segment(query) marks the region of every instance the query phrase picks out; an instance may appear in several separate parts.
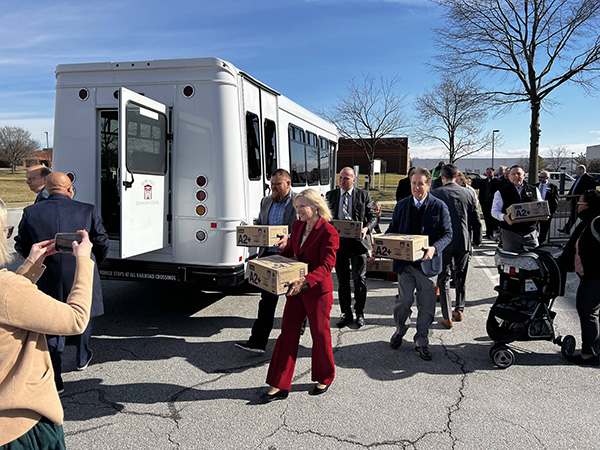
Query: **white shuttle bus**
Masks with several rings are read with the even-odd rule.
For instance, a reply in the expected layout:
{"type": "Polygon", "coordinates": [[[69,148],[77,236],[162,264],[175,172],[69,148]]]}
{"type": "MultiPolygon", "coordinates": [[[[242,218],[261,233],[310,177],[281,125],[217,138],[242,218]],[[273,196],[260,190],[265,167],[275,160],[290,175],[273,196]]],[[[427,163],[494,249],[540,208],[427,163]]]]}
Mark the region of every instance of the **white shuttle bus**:
{"type": "Polygon", "coordinates": [[[270,173],[277,168],[285,168],[291,173],[294,192],[311,186],[323,193],[335,186],[337,131],[335,127],[227,62],[217,58],[95,63],[59,65],[56,69],[56,99],[53,170],[67,173],[74,181],[75,199],[97,205],[110,239],[110,251],[106,262],[100,267],[102,276],[109,279],[199,281],[205,286],[220,288],[237,285],[244,280],[247,261],[257,256],[257,248],[236,247],[236,225],[252,224],[258,215],[261,198],[270,193],[270,173]]]}

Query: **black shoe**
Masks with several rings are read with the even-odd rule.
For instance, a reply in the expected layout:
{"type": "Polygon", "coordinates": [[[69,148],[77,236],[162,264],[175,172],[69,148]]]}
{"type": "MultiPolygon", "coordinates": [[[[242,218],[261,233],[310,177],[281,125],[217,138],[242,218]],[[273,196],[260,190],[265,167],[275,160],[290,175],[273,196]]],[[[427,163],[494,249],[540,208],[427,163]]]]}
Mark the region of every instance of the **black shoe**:
{"type": "Polygon", "coordinates": [[[357,316],[356,323],[358,327],[359,328],[365,325],[366,323],[364,316],[360,315],[361,316],[357,316]]]}
{"type": "Polygon", "coordinates": [[[338,328],[342,328],[352,323],[353,321],[353,317],[351,316],[342,316],[341,320],[337,322],[337,326],[338,328]]]}
{"type": "Polygon", "coordinates": [[[432,360],[432,354],[429,349],[428,346],[416,346],[415,349],[419,354],[420,357],[424,360],[428,361],[432,360]]]}
{"type": "Polygon", "coordinates": [[[289,390],[280,390],[273,394],[269,394],[268,392],[264,393],[260,396],[260,399],[265,403],[267,403],[278,400],[282,400],[287,399],[287,398],[289,394],[289,390]]]}
{"type": "Polygon", "coordinates": [[[585,366],[599,366],[600,364],[600,357],[598,356],[593,356],[590,358],[584,359],[581,354],[580,354],[572,356],[568,360],[568,361],[574,364],[585,366]]]}
{"type": "Polygon", "coordinates": [[[246,351],[258,354],[263,354],[265,353],[265,349],[264,347],[260,347],[256,345],[249,341],[242,343],[236,343],[235,346],[246,351]]]}
{"type": "Polygon", "coordinates": [[[401,347],[403,341],[403,337],[397,334],[395,334],[391,337],[390,342],[390,346],[395,350],[401,347]]]}
{"type": "Polygon", "coordinates": [[[78,366],[77,369],[78,371],[82,371],[86,369],[89,365],[92,359],[93,355],[92,351],[90,349],[90,354],[88,359],[86,363],[82,366],[78,366]]]}
{"type": "Polygon", "coordinates": [[[314,395],[312,396],[320,395],[328,391],[330,385],[327,385],[323,388],[318,388],[318,386],[314,386],[314,387],[309,393],[309,395],[314,395]]]}

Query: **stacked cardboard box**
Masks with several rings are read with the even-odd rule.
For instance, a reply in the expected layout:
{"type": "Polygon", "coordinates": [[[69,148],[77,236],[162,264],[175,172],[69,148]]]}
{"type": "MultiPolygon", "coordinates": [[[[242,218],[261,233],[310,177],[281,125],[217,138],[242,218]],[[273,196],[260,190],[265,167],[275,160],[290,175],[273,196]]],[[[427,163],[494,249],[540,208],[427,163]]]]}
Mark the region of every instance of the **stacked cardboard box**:
{"type": "Polygon", "coordinates": [[[507,208],[507,213],[513,222],[517,223],[531,221],[543,220],[549,218],[550,214],[549,206],[547,201],[535,202],[519,203],[511,205],[507,208]]]}
{"type": "Polygon", "coordinates": [[[277,236],[288,234],[288,225],[260,225],[258,226],[239,226],[236,228],[237,236],[237,246],[260,247],[270,247],[275,245],[281,238],[277,236]]]}
{"type": "Polygon", "coordinates": [[[340,238],[347,238],[351,239],[360,240],[361,239],[362,221],[333,220],[331,224],[335,227],[339,234],[340,238]]]}
{"type": "Polygon", "coordinates": [[[373,237],[374,244],[373,249],[373,254],[375,257],[386,258],[408,261],[415,261],[421,259],[424,254],[422,248],[429,246],[428,241],[428,236],[420,235],[411,235],[390,233],[377,235],[373,237]]]}
{"type": "Polygon", "coordinates": [[[289,288],[285,285],[290,281],[305,276],[308,271],[308,264],[277,255],[265,257],[253,260],[248,263],[248,276],[250,284],[254,285],[264,290],[277,295],[286,293],[289,288]]]}

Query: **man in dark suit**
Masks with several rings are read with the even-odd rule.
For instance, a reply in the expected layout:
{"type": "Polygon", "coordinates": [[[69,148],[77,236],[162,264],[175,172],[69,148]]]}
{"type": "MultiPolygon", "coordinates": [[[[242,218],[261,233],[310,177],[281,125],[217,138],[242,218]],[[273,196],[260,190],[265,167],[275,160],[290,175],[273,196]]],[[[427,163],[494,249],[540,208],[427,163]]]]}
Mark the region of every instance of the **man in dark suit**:
{"type": "MultiPolygon", "coordinates": [[[[78,230],[86,229],[93,245],[92,258],[96,263],[94,271],[91,317],[95,317],[103,314],[103,301],[98,266],[107,255],[109,244],[101,219],[93,205],[72,200],[73,192],[70,179],[64,173],[54,172],[46,177],[46,189],[49,194],[48,199],[25,208],[19,227],[15,248],[20,255],[27,257],[34,243],[55,238],[56,233],[74,233],[78,230]]],[[[65,302],[71,290],[76,266],[75,257],[58,253],[45,259],[46,270],[36,284],[40,290],[58,300],[65,302]]],[[[65,336],[46,336],[54,371],[58,393],[64,390],[62,378],[61,357],[65,344],[65,336]]],[[[91,361],[92,355],[90,344],[92,325],[91,320],[84,333],[76,338],[76,361],[78,370],[84,370],[91,361]]]]}
{"type": "Polygon", "coordinates": [[[465,286],[468,267],[471,258],[472,248],[471,240],[476,247],[482,244],[482,229],[478,207],[478,203],[473,191],[460,186],[455,182],[459,171],[454,164],[447,164],[442,168],[441,177],[444,186],[431,191],[431,194],[444,202],[448,208],[452,223],[453,237],[451,242],[444,250],[442,255],[443,265],[442,271],[438,276],[437,283],[440,289],[440,303],[443,317],[442,325],[447,328],[451,328],[453,324],[452,319],[459,322],[463,319],[466,297],[465,286]],[[454,268],[453,276],[456,292],[456,304],[451,318],[450,279],[454,268]]]}
{"type": "Polygon", "coordinates": [[[539,243],[542,244],[547,241],[552,216],[556,211],[558,204],[558,187],[554,184],[549,183],[549,173],[543,169],[538,175],[539,182],[536,186],[540,192],[542,199],[548,201],[550,212],[550,218],[546,221],[539,221],[539,243]]]}
{"type": "Polygon", "coordinates": [[[401,346],[403,338],[410,325],[411,308],[416,296],[416,301],[418,313],[416,326],[417,330],[414,339],[416,349],[422,359],[431,361],[432,357],[428,344],[428,332],[434,316],[436,300],[436,277],[442,270],[442,252],[452,240],[452,227],[450,215],[447,206],[440,200],[428,194],[431,186],[431,173],[426,168],[416,168],[411,178],[412,195],[398,202],[394,210],[392,221],[386,233],[396,233],[416,235],[428,235],[429,246],[423,248],[424,256],[420,261],[410,262],[395,260],[393,269],[398,275],[398,295],[394,309],[394,317],[397,329],[390,341],[391,348],[397,349],[401,346]]]}
{"type": "MultiPolygon", "coordinates": [[[[276,169],[271,176],[271,195],[263,198],[261,202],[259,216],[255,221],[255,225],[287,225],[290,233],[297,216],[293,203],[296,194],[291,191],[291,175],[284,169],[276,169]]],[[[275,312],[279,296],[262,290],[258,311],[258,316],[253,325],[250,338],[245,343],[235,343],[237,347],[253,353],[264,353],[267,345],[270,333],[273,327],[275,312]]],[[[279,245],[265,249],[261,249],[259,256],[263,257],[278,254],[281,248],[285,247],[287,236],[282,238],[279,245]]]]}
{"type": "Polygon", "coordinates": [[[495,218],[491,215],[491,210],[495,191],[498,190],[499,181],[494,176],[494,170],[491,166],[486,169],[486,179],[481,181],[479,185],[479,201],[483,213],[486,226],[486,232],[485,237],[489,239],[494,239],[494,234],[498,227],[498,223],[495,218]]]}
{"type": "Polygon", "coordinates": [[[338,187],[326,193],[326,197],[334,219],[360,221],[363,226],[360,240],[341,238],[335,266],[338,283],[339,302],[343,318],[336,324],[340,328],[348,325],[354,321],[351,305],[351,288],[350,283],[351,277],[354,284],[355,310],[357,327],[365,325],[364,312],[367,292],[366,279],[366,261],[368,252],[372,249],[372,242],[370,234],[377,223],[377,217],[368,191],[353,187],[356,177],[353,169],[347,166],[340,171],[338,187]]]}
{"type": "Polygon", "coordinates": [[[581,195],[587,190],[596,188],[596,183],[593,177],[586,173],[586,165],[579,165],[575,168],[576,180],[569,191],[568,194],[571,201],[571,207],[570,216],[563,229],[559,229],[558,231],[565,234],[569,234],[571,228],[577,220],[577,203],[581,195]]]}

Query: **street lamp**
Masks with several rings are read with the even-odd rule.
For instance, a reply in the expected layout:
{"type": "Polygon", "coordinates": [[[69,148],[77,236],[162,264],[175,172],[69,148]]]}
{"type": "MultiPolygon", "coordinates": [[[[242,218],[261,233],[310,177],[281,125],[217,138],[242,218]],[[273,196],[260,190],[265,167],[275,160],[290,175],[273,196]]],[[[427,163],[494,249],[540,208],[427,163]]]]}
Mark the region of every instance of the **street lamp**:
{"type": "Polygon", "coordinates": [[[50,149],[49,148],[49,140],[48,136],[49,132],[47,131],[45,131],[46,138],[47,144],[46,150],[50,149]]]}
{"type": "Polygon", "coordinates": [[[571,169],[570,173],[573,174],[573,166],[574,156],[574,152],[571,152],[572,156],[571,161],[571,169]]]}
{"type": "Polygon", "coordinates": [[[501,130],[496,130],[498,129],[494,130],[493,129],[492,138],[492,155],[491,166],[493,169],[494,165],[494,151],[495,137],[495,133],[497,133],[501,130]]]}

